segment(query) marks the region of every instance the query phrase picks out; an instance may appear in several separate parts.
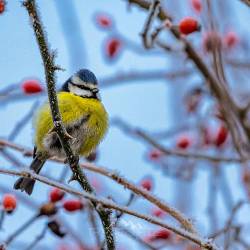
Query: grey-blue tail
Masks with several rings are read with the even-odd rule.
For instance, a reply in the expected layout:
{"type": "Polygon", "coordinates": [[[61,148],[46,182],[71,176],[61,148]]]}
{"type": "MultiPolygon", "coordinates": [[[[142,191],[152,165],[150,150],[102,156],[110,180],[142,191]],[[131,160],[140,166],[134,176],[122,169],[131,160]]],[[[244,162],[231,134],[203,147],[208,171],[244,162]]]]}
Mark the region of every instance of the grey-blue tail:
{"type": "MultiPolygon", "coordinates": [[[[23,177],[21,177],[16,181],[14,185],[14,189],[21,189],[19,190],[24,191],[28,194],[31,195],[32,192],[34,187],[35,181],[35,180],[29,178],[23,177]]],[[[30,166],[30,169],[34,171],[37,174],[39,174],[40,171],[46,160],[47,159],[39,159],[37,155],[33,160],[30,166]]]]}

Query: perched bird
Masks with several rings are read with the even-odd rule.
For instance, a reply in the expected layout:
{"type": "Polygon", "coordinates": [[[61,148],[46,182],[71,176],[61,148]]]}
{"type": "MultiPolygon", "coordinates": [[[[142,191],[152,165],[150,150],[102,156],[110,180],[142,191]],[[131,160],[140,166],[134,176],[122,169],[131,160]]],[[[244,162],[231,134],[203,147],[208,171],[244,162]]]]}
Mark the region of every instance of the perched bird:
{"type": "MultiPolygon", "coordinates": [[[[100,99],[97,79],[93,73],[86,69],[81,69],[69,78],[63,85],[61,90],[57,93],[59,109],[61,114],[62,120],[67,132],[72,138],[69,142],[74,153],[83,156],[87,156],[93,151],[103,138],[108,128],[108,115],[100,99]]],[[[34,119],[35,137],[35,143],[33,160],[29,168],[36,173],[39,173],[46,160],[51,157],[55,156],[66,160],[65,154],[57,134],[53,129],[54,127],[50,111],[49,103],[45,103],[37,112],[34,119]]],[[[35,182],[36,181],[29,178],[22,178],[24,177],[18,179],[14,185],[14,189],[19,189],[29,194],[32,193],[35,182]]]]}

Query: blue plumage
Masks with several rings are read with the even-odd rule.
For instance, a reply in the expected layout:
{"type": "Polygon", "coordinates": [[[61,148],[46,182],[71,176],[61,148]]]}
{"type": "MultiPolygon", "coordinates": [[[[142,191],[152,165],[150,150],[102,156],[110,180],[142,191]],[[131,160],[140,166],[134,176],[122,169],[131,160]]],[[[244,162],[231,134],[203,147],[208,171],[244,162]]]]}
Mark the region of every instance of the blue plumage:
{"type": "Polygon", "coordinates": [[[79,70],[76,74],[82,81],[90,83],[97,85],[98,83],[96,76],[91,71],[87,69],[83,69],[79,70]]]}

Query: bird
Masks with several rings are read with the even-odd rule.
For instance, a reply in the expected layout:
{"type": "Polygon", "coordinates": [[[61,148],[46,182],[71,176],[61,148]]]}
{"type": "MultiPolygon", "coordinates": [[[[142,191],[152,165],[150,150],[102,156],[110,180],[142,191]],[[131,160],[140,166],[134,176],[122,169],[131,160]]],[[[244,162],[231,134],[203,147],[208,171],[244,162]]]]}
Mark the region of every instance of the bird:
{"type": "MultiPolygon", "coordinates": [[[[86,157],[92,153],[103,139],[107,132],[109,123],[108,114],[101,100],[98,85],[98,81],[94,73],[87,69],[81,69],[74,74],[63,84],[61,89],[57,93],[58,104],[61,117],[69,138],[69,142],[72,150],[75,155],[84,156],[86,157]]],[[[30,170],[34,171],[38,175],[46,161],[46,160],[52,157],[55,157],[66,160],[66,156],[58,136],[54,128],[49,103],[45,102],[37,111],[34,116],[34,131],[35,129],[34,142],[33,160],[30,166],[30,170]]],[[[14,189],[19,189],[31,195],[33,191],[35,180],[27,177],[21,177],[14,183],[14,189]]]]}

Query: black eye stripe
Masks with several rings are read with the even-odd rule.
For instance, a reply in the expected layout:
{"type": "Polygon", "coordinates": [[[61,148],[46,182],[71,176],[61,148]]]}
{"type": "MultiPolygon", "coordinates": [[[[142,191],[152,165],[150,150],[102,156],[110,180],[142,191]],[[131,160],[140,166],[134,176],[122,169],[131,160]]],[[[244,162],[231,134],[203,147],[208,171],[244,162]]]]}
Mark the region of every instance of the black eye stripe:
{"type": "Polygon", "coordinates": [[[86,90],[91,91],[91,88],[87,87],[87,86],[75,84],[71,82],[72,85],[78,87],[78,88],[86,90]]]}
{"type": "Polygon", "coordinates": [[[97,88],[92,88],[88,87],[85,85],[81,85],[75,84],[71,82],[72,85],[84,90],[90,91],[94,93],[98,93],[99,91],[99,89],[97,88]]]}

